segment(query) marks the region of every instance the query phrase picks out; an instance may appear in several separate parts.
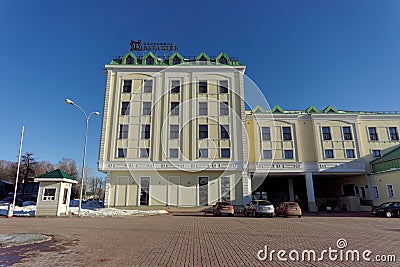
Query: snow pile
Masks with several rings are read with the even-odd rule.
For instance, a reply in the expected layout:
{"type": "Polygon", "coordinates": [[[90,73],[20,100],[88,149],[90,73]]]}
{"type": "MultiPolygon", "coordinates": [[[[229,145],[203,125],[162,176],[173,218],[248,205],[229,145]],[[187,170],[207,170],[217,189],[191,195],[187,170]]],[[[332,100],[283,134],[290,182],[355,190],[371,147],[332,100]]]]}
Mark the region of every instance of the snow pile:
{"type": "MultiPolygon", "coordinates": [[[[100,216],[104,217],[111,216],[115,217],[124,216],[135,216],[154,215],[165,214],[169,213],[165,210],[126,210],[111,208],[100,208],[103,204],[100,202],[94,202],[90,204],[86,203],[82,203],[81,216],[100,216]]],[[[13,216],[24,216],[28,217],[31,216],[35,216],[36,210],[36,205],[31,205],[22,207],[16,206],[13,213],[13,216]]],[[[6,216],[8,209],[8,205],[0,205],[0,215],[6,216]]],[[[73,215],[78,215],[79,207],[70,207],[69,210],[73,215]]],[[[74,206],[77,203],[70,203],[74,206]]]]}
{"type": "MultiPolygon", "coordinates": [[[[32,205],[30,205],[28,206],[21,207],[17,206],[15,207],[13,212],[13,216],[27,216],[27,217],[31,216],[35,216],[36,210],[36,206],[32,205]]],[[[2,215],[6,216],[8,211],[8,205],[0,205],[0,215],[2,215]]]]}
{"type": "MultiPolygon", "coordinates": [[[[165,210],[146,210],[148,211],[142,210],[124,210],[112,208],[98,208],[92,209],[82,208],[81,213],[82,216],[135,216],[152,215],[165,214],[169,213],[165,210]]],[[[79,208],[77,207],[70,207],[69,211],[71,211],[73,215],[78,215],[79,208]]]]}

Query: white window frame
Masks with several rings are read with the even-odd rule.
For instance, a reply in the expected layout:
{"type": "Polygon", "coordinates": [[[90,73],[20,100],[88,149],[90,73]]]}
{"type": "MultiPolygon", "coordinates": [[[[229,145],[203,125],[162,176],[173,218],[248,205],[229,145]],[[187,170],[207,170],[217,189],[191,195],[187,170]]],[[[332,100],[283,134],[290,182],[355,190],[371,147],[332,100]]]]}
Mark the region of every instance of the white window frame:
{"type": "Polygon", "coordinates": [[[355,149],[351,148],[349,149],[345,149],[345,155],[347,159],[356,159],[356,154],[355,149]],[[348,151],[352,150],[353,152],[353,156],[355,157],[348,157],[347,151],[350,150],[348,151]]]}
{"type": "Polygon", "coordinates": [[[55,201],[57,193],[57,188],[51,187],[47,188],[43,188],[42,199],[42,201],[55,201]],[[53,190],[53,189],[55,190],[54,197],[50,196],[45,196],[45,195],[46,190],[51,190],[49,189],[53,190]],[[48,198],[53,198],[51,199],[46,199],[48,198]]]}
{"type": "Polygon", "coordinates": [[[388,197],[391,198],[395,198],[395,195],[394,188],[393,184],[386,184],[387,191],[388,193],[388,197]],[[391,191],[390,193],[389,187],[390,185],[392,193],[391,191]]]}
{"type": "Polygon", "coordinates": [[[373,185],[372,188],[372,192],[374,200],[375,199],[380,199],[379,187],[377,185],[373,185]]]}
{"type": "Polygon", "coordinates": [[[271,160],[273,157],[272,150],[270,149],[263,149],[262,154],[262,158],[265,160],[271,160]],[[266,157],[268,153],[269,150],[271,154],[271,155],[270,159],[269,157],[266,157]]]}

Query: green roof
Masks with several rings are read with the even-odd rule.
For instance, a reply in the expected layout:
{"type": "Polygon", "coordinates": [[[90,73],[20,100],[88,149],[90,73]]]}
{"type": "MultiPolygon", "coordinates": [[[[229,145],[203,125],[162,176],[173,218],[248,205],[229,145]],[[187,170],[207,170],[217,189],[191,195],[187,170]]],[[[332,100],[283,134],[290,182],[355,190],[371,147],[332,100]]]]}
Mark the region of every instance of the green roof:
{"type": "Polygon", "coordinates": [[[174,65],[173,59],[178,56],[180,64],[218,64],[222,64],[232,66],[242,66],[238,59],[233,57],[229,57],[226,53],[222,52],[217,56],[212,58],[208,56],[205,52],[201,52],[200,54],[195,57],[190,57],[186,58],[181,55],[177,52],[173,53],[172,55],[167,58],[158,58],[151,52],[149,52],[144,55],[136,55],[131,51],[121,57],[114,58],[109,64],[112,65],[146,65],[146,58],[151,57],[154,59],[152,65],[160,65],[165,66],[174,65]],[[127,62],[128,57],[130,60],[127,62]]]}
{"type": "Polygon", "coordinates": [[[63,171],[59,169],[57,169],[52,171],[51,171],[36,177],[34,178],[61,178],[68,179],[76,181],[77,179],[69,175],[63,171]]]}

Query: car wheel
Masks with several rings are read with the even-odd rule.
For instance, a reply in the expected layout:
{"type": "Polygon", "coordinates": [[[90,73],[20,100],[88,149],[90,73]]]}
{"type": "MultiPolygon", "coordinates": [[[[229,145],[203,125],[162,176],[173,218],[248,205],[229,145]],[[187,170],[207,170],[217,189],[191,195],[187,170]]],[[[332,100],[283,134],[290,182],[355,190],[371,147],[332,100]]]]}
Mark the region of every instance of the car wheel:
{"type": "Polygon", "coordinates": [[[385,214],[387,218],[391,218],[392,217],[392,213],[389,211],[387,211],[386,214],[385,214]]]}
{"type": "Polygon", "coordinates": [[[298,214],[298,218],[301,218],[303,216],[299,215],[298,214]]]}

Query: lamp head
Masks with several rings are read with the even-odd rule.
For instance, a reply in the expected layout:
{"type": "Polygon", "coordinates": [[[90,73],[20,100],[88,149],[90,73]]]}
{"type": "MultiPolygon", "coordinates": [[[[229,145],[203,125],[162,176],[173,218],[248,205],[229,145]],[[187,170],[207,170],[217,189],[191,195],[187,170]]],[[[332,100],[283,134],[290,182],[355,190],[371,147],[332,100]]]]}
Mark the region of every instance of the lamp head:
{"type": "Polygon", "coordinates": [[[96,111],[97,112],[93,112],[93,114],[98,115],[100,115],[100,113],[96,111]]]}
{"type": "Polygon", "coordinates": [[[66,104],[74,105],[74,102],[73,101],[69,99],[66,99],[64,100],[66,104]]]}

